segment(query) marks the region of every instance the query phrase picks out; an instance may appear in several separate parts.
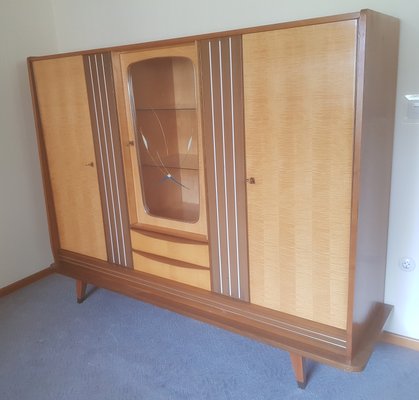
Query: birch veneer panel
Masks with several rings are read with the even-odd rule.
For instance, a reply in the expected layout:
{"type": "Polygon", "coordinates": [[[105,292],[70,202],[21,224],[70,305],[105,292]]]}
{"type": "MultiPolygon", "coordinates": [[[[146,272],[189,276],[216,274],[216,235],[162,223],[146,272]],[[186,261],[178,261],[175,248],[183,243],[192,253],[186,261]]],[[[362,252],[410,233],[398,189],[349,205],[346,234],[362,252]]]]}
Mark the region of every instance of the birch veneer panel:
{"type": "Polygon", "coordinates": [[[209,291],[211,287],[210,272],[208,268],[201,267],[183,263],[176,262],[176,260],[167,259],[146,253],[138,252],[134,250],[133,254],[134,264],[134,269],[143,272],[189,285],[209,291]]]}
{"type": "Polygon", "coordinates": [[[252,303],[341,328],[346,328],[347,311],[354,117],[355,72],[357,29],[355,20],[243,35],[243,52],[247,177],[255,177],[255,184],[247,187],[248,204],[250,291],[252,303]]]}
{"type": "Polygon", "coordinates": [[[70,57],[42,60],[33,62],[34,77],[42,130],[46,151],[59,237],[59,247],[63,249],[104,260],[107,259],[106,244],[102,219],[102,212],[89,108],[83,61],[83,57],[78,55],[70,57]]]}
{"type": "Polygon", "coordinates": [[[208,243],[198,242],[172,236],[162,235],[157,233],[144,231],[142,232],[131,230],[132,248],[139,251],[157,255],[163,257],[169,258],[187,263],[193,264],[210,269],[208,243]]]}

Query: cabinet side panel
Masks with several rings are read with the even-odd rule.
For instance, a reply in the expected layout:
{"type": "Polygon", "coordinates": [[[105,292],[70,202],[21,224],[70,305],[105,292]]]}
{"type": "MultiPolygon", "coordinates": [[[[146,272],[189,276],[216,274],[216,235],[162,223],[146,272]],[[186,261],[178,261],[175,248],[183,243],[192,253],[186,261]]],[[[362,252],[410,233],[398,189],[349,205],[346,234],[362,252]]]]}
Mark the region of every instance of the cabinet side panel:
{"type": "Polygon", "coordinates": [[[203,100],[204,147],[206,164],[209,222],[209,229],[213,291],[247,301],[249,300],[248,277],[247,223],[245,197],[244,135],[243,120],[242,67],[241,44],[241,36],[232,37],[200,42],[200,53],[203,100]]]}
{"type": "Polygon", "coordinates": [[[353,353],[356,351],[368,324],[376,317],[384,300],[385,270],[386,263],[392,157],[395,109],[399,31],[399,21],[395,18],[370,11],[362,12],[360,20],[358,79],[357,97],[354,190],[354,207],[353,224],[358,233],[353,239],[353,245],[357,247],[351,251],[351,288],[354,298],[350,303],[348,333],[353,332],[353,353]]]}
{"type": "Polygon", "coordinates": [[[42,130],[46,151],[58,229],[60,248],[100,259],[106,260],[107,256],[99,188],[92,134],[90,123],[90,116],[82,55],[63,58],[51,59],[32,62],[42,130]]]}
{"type": "Polygon", "coordinates": [[[251,302],[263,306],[340,328],[346,328],[348,283],[354,112],[356,33],[356,20],[243,35],[245,120],[246,132],[246,160],[247,176],[255,177],[255,184],[247,187],[249,238],[249,258],[251,302]]]}
{"type": "Polygon", "coordinates": [[[103,214],[108,255],[108,261],[115,264],[126,266],[132,266],[132,259],[125,184],[123,173],[123,167],[115,98],[111,65],[111,58],[109,53],[98,53],[84,56],[84,64],[91,116],[91,123],[95,147],[103,214]]]}

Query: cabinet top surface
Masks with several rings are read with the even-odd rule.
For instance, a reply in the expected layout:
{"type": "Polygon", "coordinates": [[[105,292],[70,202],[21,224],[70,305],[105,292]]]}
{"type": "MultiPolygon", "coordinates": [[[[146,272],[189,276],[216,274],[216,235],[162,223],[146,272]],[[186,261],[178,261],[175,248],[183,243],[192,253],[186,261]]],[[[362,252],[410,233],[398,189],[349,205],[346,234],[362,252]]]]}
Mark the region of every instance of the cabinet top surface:
{"type": "Polygon", "coordinates": [[[360,18],[362,14],[375,13],[375,11],[369,10],[361,10],[363,11],[350,13],[321,17],[279,23],[239,29],[194,35],[185,37],[174,38],[126,45],[107,47],[48,55],[27,57],[29,62],[50,58],[63,57],[73,55],[79,55],[110,51],[121,52],[126,52],[144,49],[159,47],[171,46],[199,40],[206,40],[228,36],[247,34],[272,30],[285,29],[299,26],[319,24],[333,22],[342,21],[360,18]]]}

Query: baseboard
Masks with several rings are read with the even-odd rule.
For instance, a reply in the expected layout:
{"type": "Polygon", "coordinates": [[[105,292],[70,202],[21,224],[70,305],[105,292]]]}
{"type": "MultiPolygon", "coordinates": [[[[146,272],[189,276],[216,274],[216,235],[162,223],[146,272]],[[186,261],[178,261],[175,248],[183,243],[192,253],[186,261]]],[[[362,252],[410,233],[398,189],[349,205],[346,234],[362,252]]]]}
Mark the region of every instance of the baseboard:
{"type": "Polygon", "coordinates": [[[0,288],[0,298],[12,293],[41,279],[53,273],[57,270],[53,264],[52,265],[38,272],[20,280],[9,285],[3,288],[0,288]]]}
{"type": "Polygon", "coordinates": [[[419,351],[419,340],[414,339],[400,335],[399,335],[385,331],[384,330],[381,337],[381,341],[387,343],[407,348],[414,350],[419,351]]]}

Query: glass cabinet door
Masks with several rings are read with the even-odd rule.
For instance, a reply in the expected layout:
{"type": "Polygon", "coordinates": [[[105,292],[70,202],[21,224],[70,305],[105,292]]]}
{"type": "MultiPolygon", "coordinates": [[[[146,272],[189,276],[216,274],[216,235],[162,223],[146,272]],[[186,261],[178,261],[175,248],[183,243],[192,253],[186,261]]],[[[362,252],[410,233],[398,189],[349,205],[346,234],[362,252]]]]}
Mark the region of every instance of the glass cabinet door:
{"type": "Polygon", "coordinates": [[[195,83],[195,70],[192,62],[188,57],[172,56],[146,59],[131,64],[129,68],[129,83],[139,170],[144,208],[147,213],[152,216],[192,223],[198,221],[200,212],[197,99],[195,83]]]}

